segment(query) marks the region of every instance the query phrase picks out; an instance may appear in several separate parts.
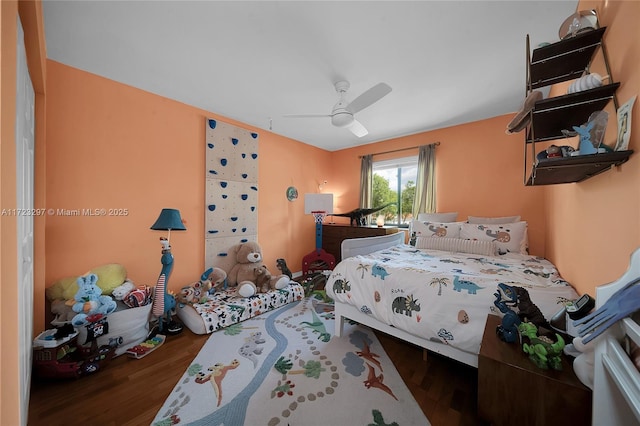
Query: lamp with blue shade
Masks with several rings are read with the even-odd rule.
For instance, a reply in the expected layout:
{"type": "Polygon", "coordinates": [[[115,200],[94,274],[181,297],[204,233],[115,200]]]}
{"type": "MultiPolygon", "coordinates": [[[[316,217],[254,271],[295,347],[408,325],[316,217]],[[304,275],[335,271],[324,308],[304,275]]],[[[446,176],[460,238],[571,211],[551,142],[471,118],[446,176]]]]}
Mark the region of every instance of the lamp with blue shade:
{"type": "Polygon", "coordinates": [[[176,322],[171,320],[171,311],[175,308],[176,304],[175,298],[167,292],[167,286],[168,280],[173,268],[173,257],[170,244],[170,236],[171,230],[180,231],[187,230],[177,209],[164,208],[155,222],[149,229],[156,230],[168,231],[167,237],[160,237],[162,248],[162,253],[161,262],[163,266],[155,288],[152,310],[152,315],[158,319],[158,331],[162,333],[166,322],[167,329],[167,333],[172,334],[176,334],[182,331],[182,325],[176,322]]]}

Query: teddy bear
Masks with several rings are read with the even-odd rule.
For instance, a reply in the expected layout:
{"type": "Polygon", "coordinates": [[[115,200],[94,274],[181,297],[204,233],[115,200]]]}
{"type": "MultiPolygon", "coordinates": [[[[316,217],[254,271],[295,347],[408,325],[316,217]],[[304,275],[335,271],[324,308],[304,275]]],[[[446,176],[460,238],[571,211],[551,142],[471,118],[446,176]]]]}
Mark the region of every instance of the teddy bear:
{"type": "Polygon", "coordinates": [[[75,328],[95,321],[113,312],[117,307],[116,303],[111,296],[101,294],[102,290],[97,284],[98,278],[96,274],[91,274],[77,278],[78,290],[74,298],[76,302],[72,306],[73,311],[77,313],[70,322],[75,328]]]}
{"type": "Polygon", "coordinates": [[[289,282],[289,277],[285,275],[271,275],[262,261],[262,251],[260,245],[256,242],[248,242],[234,245],[229,251],[229,255],[235,258],[235,262],[228,272],[227,280],[229,286],[235,287],[238,294],[243,297],[249,297],[255,295],[260,290],[268,291],[270,289],[281,289],[287,286],[289,282]]]}
{"type": "Polygon", "coordinates": [[[219,288],[223,286],[227,276],[226,272],[222,268],[213,267],[206,270],[201,276],[200,281],[182,287],[180,291],[176,296],[177,302],[183,305],[185,304],[202,303],[207,300],[207,293],[214,292],[219,288]]]}

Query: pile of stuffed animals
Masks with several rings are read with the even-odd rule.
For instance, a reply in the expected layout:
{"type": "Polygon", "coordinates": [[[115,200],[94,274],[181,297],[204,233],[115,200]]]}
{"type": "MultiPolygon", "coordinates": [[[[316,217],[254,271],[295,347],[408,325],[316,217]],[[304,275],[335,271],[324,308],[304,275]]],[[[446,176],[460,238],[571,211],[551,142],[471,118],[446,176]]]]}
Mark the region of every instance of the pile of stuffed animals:
{"type": "Polygon", "coordinates": [[[231,247],[228,254],[234,261],[227,272],[221,268],[215,267],[209,268],[201,275],[200,280],[181,288],[176,297],[177,302],[184,305],[204,302],[208,293],[213,293],[223,289],[234,288],[238,296],[245,297],[251,297],[260,292],[264,293],[274,289],[282,289],[290,283],[290,277],[285,274],[272,275],[262,261],[262,250],[259,244],[255,242],[246,242],[231,247]]]}
{"type": "MultiPolygon", "coordinates": [[[[234,289],[238,296],[249,297],[275,289],[281,289],[287,286],[292,278],[287,274],[279,274],[273,275],[263,263],[262,250],[259,244],[254,241],[234,245],[227,254],[233,261],[231,265],[227,265],[228,273],[220,267],[211,267],[202,273],[199,280],[183,287],[175,296],[177,302],[183,305],[205,302],[207,295],[223,289],[234,289]]],[[[56,299],[51,302],[51,310],[56,316],[54,323],[61,324],[69,321],[75,326],[85,324],[92,315],[106,315],[116,310],[118,300],[131,308],[145,306],[153,301],[153,289],[145,285],[137,286],[126,277],[126,272],[123,267],[114,269],[114,265],[106,265],[111,274],[116,271],[121,284],[106,290],[104,283],[100,283],[100,274],[91,273],[84,276],[74,278],[76,287],[67,282],[63,288],[48,289],[51,295],[55,294],[60,297],[69,293],[72,289],[77,291],[72,299],[56,299]]],[[[280,262],[278,269],[291,273],[287,269],[282,267],[280,262]]]]}

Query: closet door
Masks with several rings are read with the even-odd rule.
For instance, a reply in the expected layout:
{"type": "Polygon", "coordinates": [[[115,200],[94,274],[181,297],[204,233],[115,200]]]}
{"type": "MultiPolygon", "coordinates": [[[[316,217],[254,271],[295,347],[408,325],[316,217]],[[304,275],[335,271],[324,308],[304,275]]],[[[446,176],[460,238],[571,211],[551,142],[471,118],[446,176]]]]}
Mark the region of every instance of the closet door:
{"type": "Polygon", "coordinates": [[[17,53],[16,133],[16,165],[17,199],[16,207],[18,254],[17,267],[18,271],[19,347],[19,370],[21,382],[20,387],[20,423],[26,426],[29,403],[32,357],[33,325],[33,277],[34,181],[34,144],[35,98],[34,91],[27,67],[23,28],[18,17],[17,53]]]}

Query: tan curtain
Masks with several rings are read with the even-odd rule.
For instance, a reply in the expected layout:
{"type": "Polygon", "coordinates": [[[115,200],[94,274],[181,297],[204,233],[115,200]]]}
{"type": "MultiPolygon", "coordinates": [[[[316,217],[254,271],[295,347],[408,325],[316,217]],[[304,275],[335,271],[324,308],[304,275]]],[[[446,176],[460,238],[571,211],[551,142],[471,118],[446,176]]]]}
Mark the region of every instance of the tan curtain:
{"type": "Polygon", "coordinates": [[[419,148],[416,189],[412,214],[415,219],[419,213],[432,213],[436,211],[435,198],[435,193],[436,189],[435,182],[435,143],[428,145],[424,145],[419,148]]]}
{"type": "Polygon", "coordinates": [[[373,155],[366,155],[361,158],[360,190],[360,208],[371,208],[372,201],[373,181],[373,155]]]}

